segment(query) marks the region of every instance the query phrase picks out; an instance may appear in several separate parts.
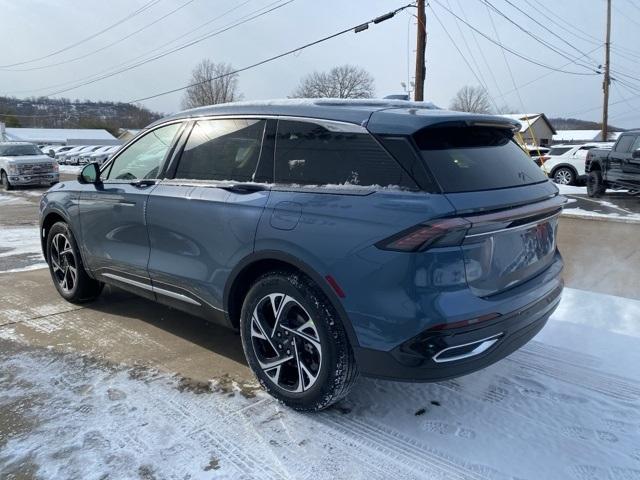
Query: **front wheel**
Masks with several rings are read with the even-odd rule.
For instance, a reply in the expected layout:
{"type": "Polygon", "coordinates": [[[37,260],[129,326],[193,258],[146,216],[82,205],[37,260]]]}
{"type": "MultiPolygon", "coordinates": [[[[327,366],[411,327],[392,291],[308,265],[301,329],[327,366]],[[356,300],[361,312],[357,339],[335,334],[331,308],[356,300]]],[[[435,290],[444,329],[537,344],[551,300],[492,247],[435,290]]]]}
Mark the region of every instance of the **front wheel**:
{"type": "Polygon", "coordinates": [[[596,170],[590,172],[587,178],[587,193],[589,197],[599,197],[603,195],[606,191],[606,187],[603,180],[601,172],[596,170]]]}
{"type": "Polygon", "coordinates": [[[1,176],[1,184],[3,189],[8,191],[13,189],[13,187],[8,178],[6,172],[2,171],[1,176]]]}
{"type": "Polygon", "coordinates": [[[89,277],[84,267],[75,238],[66,222],[57,222],[50,229],[47,238],[47,256],[51,277],[58,292],[65,299],[73,303],[81,303],[95,299],[100,294],[103,284],[89,277]]]}
{"type": "Polygon", "coordinates": [[[569,168],[565,167],[561,167],[556,170],[553,174],[553,181],[558,184],[565,185],[573,185],[575,181],[575,175],[573,171],[569,168]]]}
{"type": "Polygon", "coordinates": [[[277,399],[292,408],[301,411],[318,411],[326,408],[346,396],[357,378],[357,369],[354,357],[341,321],[332,305],[321,290],[309,279],[301,274],[282,271],[266,273],[256,281],[245,298],[241,314],[241,334],[243,346],[249,365],[265,390],[277,399]]]}

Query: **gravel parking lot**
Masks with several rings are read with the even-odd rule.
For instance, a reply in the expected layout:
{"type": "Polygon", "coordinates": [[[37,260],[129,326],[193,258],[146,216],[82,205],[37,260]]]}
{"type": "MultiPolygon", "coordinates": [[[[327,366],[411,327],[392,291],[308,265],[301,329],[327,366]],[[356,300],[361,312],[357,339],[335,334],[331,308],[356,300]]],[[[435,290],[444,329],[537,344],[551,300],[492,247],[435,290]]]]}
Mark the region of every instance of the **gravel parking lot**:
{"type": "Polygon", "coordinates": [[[66,303],[57,294],[42,263],[37,236],[37,204],[43,190],[24,190],[0,194],[0,292],[0,470],[2,478],[144,478],[400,478],[513,479],[562,478],[587,479],[640,478],[640,373],[635,366],[640,364],[640,301],[568,288],[557,313],[534,341],[505,360],[470,376],[432,384],[412,384],[360,379],[351,396],[333,408],[318,415],[302,415],[285,408],[260,391],[245,363],[238,335],[204,321],[108,287],[97,302],[81,306],[66,303]]]}

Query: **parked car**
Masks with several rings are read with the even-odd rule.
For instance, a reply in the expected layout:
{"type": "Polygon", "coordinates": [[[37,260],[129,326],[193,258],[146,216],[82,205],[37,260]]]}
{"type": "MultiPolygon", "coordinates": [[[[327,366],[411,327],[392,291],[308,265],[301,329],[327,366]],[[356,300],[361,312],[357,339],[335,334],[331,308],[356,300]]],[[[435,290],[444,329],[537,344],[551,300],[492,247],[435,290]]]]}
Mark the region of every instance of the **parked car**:
{"type": "Polygon", "coordinates": [[[97,150],[89,155],[88,154],[87,163],[95,162],[101,165],[117,152],[121,145],[116,145],[114,146],[108,146],[101,150],[97,150]]]}
{"type": "Polygon", "coordinates": [[[525,152],[529,155],[536,164],[536,165],[541,166],[542,162],[541,158],[549,153],[550,149],[551,148],[540,146],[526,144],[524,147],[525,152]]]}
{"type": "Polygon", "coordinates": [[[46,147],[43,151],[48,155],[53,158],[56,158],[57,155],[66,152],[71,149],[75,146],[59,145],[57,146],[52,146],[46,147]]]}
{"type": "Polygon", "coordinates": [[[94,154],[99,154],[108,150],[113,147],[109,145],[104,146],[99,146],[94,149],[89,149],[82,152],[77,155],[78,160],[78,164],[83,165],[91,162],[91,159],[94,154]]]}
{"type": "Polygon", "coordinates": [[[594,149],[590,150],[585,161],[585,169],[588,175],[587,186],[587,192],[590,197],[598,197],[605,193],[607,188],[624,188],[636,191],[640,189],[640,130],[622,133],[611,149],[594,149]]]}
{"type": "Polygon", "coordinates": [[[44,154],[36,145],[25,142],[2,142],[0,145],[0,176],[2,188],[6,190],[11,190],[14,186],[23,185],[43,184],[50,185],[57,183],[59,179],[58,164],[48,156],[44,154]]]}
{"type": "Polygon", "coordinates": [[[69,157],[73,155],[87,146],[85,145],[80,145],[78,146],[71,146],[71,148],[55,153],[55,159],[61,164],[66,164],[69,157]]]}
{"type": "Polygon", "coordinates": [[[103,146],[97,145],[93,145],[89,146],[85,146],[71,154],[67,154],[66,159],[66,163],[73,165],[81,165],[80,159],[82,155],[88,154],[93,152],[102,147],[103,146]]]}
{"type": "Polygon", "coordinates": [[[229,104],[186,111],[155,122],[100,168],[95,162],[84,167],[76,182],[65,182],[47,192],[40,204],[41,243],[54,285],[62,297],[71,302],[88,302],[100,294],[103,283],[114,285],[238,330],[249,365],[265,389],[292,408],[308,411],[322,410],[346,395],[359,374],[408,381],[435,381],[467,374],[498,361],[530,340],[545,324],[561,298],[563,261],[555,245],[559,217],[565,198],[513,140],[518,122],[493,116],[434,110],[416,102],[307,100],[303,101],[229,104]]]}
{"type": "Polygon", "coordinates": [[[542,163],[541,169],[556,183],[564,185],[574,185],[579,183],[583,184],[586,180],[586,173],[584,167],[586,157],[589,150],[600,147],[605,148],[610,147],[612,143],[593,142],[575,145],[568,145],[561,144],[552,146],[548,154],[541,157],[542,163]]]}

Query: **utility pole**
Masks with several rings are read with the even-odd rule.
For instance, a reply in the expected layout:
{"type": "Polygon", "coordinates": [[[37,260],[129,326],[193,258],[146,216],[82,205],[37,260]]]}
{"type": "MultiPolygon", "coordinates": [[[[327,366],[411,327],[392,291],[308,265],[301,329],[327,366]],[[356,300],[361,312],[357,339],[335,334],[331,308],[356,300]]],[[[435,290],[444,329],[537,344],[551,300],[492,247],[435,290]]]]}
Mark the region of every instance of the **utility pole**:
{"type": "Polygon", "coordinates": [[[414,101],[424,101],[425,61],[426,37],[426,23],[425,0],[417,0],[417,34],[416,55],[415,78],[414,101]]]}
{"type": "Polygon", "coordinates": [[[603,91],[604,95],[603,104],[602,127],[602,140],[605,141],[608,139],[608,117],[610,74],[610,47],[611,25],[611,0],[607,0],[606,36],[605,47],[605,61],[604,70],[603,91]]]}

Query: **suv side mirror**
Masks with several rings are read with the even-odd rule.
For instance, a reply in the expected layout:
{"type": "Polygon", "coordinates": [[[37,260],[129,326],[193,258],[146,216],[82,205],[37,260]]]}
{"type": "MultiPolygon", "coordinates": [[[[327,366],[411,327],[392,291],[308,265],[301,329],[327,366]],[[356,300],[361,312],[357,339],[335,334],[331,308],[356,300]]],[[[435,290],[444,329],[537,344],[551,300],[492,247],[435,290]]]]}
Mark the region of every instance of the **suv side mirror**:
{"type": "Polygon", "coordinates": [[[78,176],[79,183],[86,184],[96,184],[100,182],[100,172],[99,167],[97,163],[90,163],[83,168],[78,176]]]}
{"type": "Polygon", "coordinates": [[[49,150],[47,153],[47,155],[51,158],[55,158],[55,154],[53,150],[49,150]]]}
{"type": "Polygon", "coordinates": [[[640,149],[636,149],[632,154],[632,158],[636,159],[640,159],[640,149]]]}

